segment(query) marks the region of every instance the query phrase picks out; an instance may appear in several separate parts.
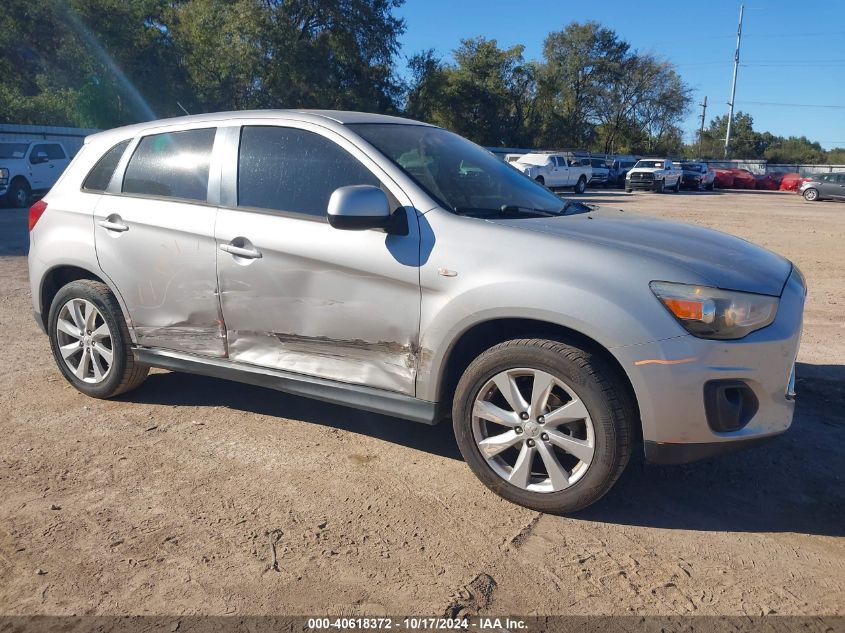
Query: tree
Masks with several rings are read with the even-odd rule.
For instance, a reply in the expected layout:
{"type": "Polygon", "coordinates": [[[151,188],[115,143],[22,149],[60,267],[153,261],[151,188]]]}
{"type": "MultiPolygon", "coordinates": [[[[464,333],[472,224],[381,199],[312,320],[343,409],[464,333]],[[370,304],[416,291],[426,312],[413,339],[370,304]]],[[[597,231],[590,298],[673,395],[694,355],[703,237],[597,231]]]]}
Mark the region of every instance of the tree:
{"type": "Polygon", "coordinates": [[[531,135],[527,125],[533,115],[534,68],[524,62],[522,45],[501,50],[495,40],[477,39],[462,40],[461,46],[454,51],[455,64],[445,64],[436,58],[430,50],[411,57],[410,64],[413,78],[406,101],[406,112],[411,116],[419,117],[452,130],[484,145],[493,146],[520,146],[529,142],[531,135]]]}

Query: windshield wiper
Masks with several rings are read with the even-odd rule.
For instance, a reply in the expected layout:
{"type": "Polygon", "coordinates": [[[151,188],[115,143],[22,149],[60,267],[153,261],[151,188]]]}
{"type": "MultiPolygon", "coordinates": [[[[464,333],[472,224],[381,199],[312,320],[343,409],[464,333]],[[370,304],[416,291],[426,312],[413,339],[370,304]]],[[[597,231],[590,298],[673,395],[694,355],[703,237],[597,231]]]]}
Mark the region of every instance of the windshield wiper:
{"type": "Polygon", "coordinates": [[[562,208],[558,211],[515,205],[504,205],[500,208],[502,213],[518,213],[537,214],[548,217],[553,217],[561,215],[564,209],[562,208]]]}
{"type": "Polygon", "coordinates": [[[516,205],[502,205],[499,209],[489,208],[459,207],[454,208],[455,214],[483,217],[519,216],[534,217],[557,217],[563,215],[565,208],[562,208],[556,211],[545,209],[516,205]]]}

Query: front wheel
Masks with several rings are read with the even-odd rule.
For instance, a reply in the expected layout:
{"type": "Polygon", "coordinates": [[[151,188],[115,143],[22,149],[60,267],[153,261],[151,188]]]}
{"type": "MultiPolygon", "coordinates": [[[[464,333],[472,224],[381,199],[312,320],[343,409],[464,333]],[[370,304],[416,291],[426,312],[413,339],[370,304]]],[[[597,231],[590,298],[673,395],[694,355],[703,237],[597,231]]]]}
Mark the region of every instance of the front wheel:
{"type": "Polygon", "coordinates": [[[587,187],[586,179],[582,176],[577,182],[574,188],[574,192],[578,194],[583,194],[587,187]]]}
{"type": "Polygon", "coordinates": [[[545,184],[544,177],[542,176],[537,176],[535,179],[535,181],[544,186],[545,184]]]}
{"type": "Polygon", "coordinates": [[[26,207],[31,196],[31,190],[27,182],[17,177],[11,184],[7,192],[7,203],[9,207],[20,208],[26,207]]]}
{"type": "Polygon", "coordinates": [[[130,339],[126,322],[116,298],[103,283],[91,280],[80,280],[69,283],[59,290],[52,302],[49,315],[48,331],[55,360],[64,377],[80,392],[96,398],[109,398],[129,391],[140,385],[146,378],[149,368],[135,361],[130,346],[130,339]]]}
{"type": "Polygon", "coordinates": [[[627,464],[632,448],[632,426],[636,419],[636,411],[619,376],[602,357],[590,351],[555,341],[539,339],[520,339],[505,342],[490,348],[471,363],[459,382],[453,404],[453,426],[461,453],[474,473],[487,487],[507,500],[541,512],[558,513],[574,512],[595,502],[611,488],[627,464]]]}
{"type": "Polygon", "coordinates": [[[812,188],[808,188],[808,189],[804,191],[803,196],[805,200],[812,202],[819,200],[819,193],[817,189],[812,188]]]}
{"type": "Polygon", "coordinates": [[[664,191],[665,185],[665,180],[660,180],[662,181],[658,181],[655,185],[655,192],[657,193],[661,193],[661,195],[664,191]]]}

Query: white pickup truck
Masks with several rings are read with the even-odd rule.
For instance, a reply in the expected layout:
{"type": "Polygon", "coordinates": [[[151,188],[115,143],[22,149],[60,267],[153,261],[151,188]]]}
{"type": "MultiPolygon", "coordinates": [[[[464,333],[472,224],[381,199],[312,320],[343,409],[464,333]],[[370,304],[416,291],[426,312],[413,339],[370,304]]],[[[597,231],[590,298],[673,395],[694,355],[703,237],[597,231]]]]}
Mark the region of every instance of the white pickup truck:
{"type": "Polygon", "coordinates": [[[582,160],[567,152],[560,153],[530,153],[522,156],[511,164],[526,175],[551,189],[556,188],[573,188],[576,193],[583,193],[592,176],[592,167],[588,164],[582,164],[582,160]]]}
{"type": "Polygon", "coordinates": [[[683,173],[679,165],[674,164],[672,160],[665,158],[648,158],[639,160],[626,174],[625,189],[629,193],[636,189],[641,190],[649,190],[661,193],[668,190],[676,192],[680,190],[683,173]]]}
{"type": "Polygon", "coordinates": [[[53,186],[69,163],[68,154],[61,143],[51,141],[23,142],[0,142],[0,200],[13,207],[25,207],[33,193],[42,193],[47,191],[53,186]]]}

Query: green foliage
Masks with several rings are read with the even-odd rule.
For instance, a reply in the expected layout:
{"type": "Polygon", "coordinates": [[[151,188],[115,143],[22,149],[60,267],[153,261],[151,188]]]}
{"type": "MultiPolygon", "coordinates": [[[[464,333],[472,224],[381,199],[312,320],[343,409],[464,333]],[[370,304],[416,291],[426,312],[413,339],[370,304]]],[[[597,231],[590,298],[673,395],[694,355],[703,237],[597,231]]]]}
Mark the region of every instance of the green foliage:
{"type": "Polygon", "coordinates": [[[268,107],[317,107],[396,112],[403,88],[394,75],[393,63],[404,24],[392,11],[404,0],[114,0],[7,0],[0,15],[0,71],[5,79],[0,87],[0,121],[27,123],[109,127],[154,118],[183,114],[179,104],[193,112],[268,107]]]}
{"type": "Polygon", "coordinates": [[[429,50],[410,59],[412,78],[406,102],[408,115],[448,127],[484,145],[508,146],[577,147],[603,152],[674,152],[681,146],[679,123],[689,105],[689,90],[670,64],[631,51],[628,43],[619,39],[616,33],[593,22],[571,24],[562,31],[551,33],[544,43],[544,60],[536,63],[525,62],[522,46],[500,49],[496,41],[482,39],[464,40],[454,54],[455,63],[446,65],[429,50]]]}
{"type": "MultiPolygon", "coordinates": [[[[845,161],[845,151],[840,149],[826,152],[819,143],[811,141],[805,137],[792,137],[786,138],[766,132],[754,131],[752,115],[740,111],[735,114],[731,135],[730,158],[766,160],[771,163],[793,164],[839,164],[845,161]]],[[[721,158],[724,154],[724,145],[727,129],[727,115],[713,118],[702,136],[700,156],[704,158],[721,158]]],[[[684,147],[684,154],[691,157],[699,155],[697,144],[684,147]]]]}
{"type": "Polygon", "coordinates": [[[455,52],[456,65],[445,65],[435,58],[432,51],[427,51],[410,59],[410,66],[414,80],[407,97],[406,111],[409,115],[435,123],[468,137],[481,144],[491,146],[514,146],[531,142],[527,130],[527,123],[532,111],[534,69],[524,62],[522,45],[500,50],[495,40],[477,39],[464,40],[455,52]]]}
{"type": "MultiPolygon", "coordinates": [[[[438,124],[488,146],[581,148],[603,153],[699,154],[698,144],[683,146],[680,124],[690,105],[690,90],[670,62],[635,51],[613,31],[595,22],[573,23],[546,36],[542,61],[526,61],[522,45],[502,49],[494,39],[463,39],[447,64],[428,49],[408,59],[409,79],[406,85],[397,78],[394,66],[405,24],[394,12],[405,0],[6,0],[0,13],[0,122],[107,128],[138,121],[197,112],[259,108],[325,108],[397,113],[438,124]]],[[[828,152],[806,138],[784,138],[754,131],[752,116],[739,111],[732,127],[732,156],[742,158],[764,158],[774,162],[845,162],[845,148],[828,152]]],[[[722,157],[727,117],[714,118],[701,138],[701,156],[722,157]]]]}

